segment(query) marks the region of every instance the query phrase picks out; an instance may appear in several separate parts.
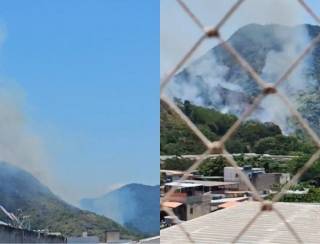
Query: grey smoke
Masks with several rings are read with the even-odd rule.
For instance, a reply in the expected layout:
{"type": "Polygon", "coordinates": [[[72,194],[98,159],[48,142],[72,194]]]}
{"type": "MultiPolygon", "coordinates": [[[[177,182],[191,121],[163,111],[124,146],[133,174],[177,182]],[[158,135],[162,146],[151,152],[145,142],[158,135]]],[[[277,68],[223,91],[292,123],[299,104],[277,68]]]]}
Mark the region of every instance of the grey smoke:
{"type": "MultiPolygon", "coordinates": [[[[241,111],[239,105],[242,101],[237,101],[234,96],[221,98],[217,93],[216,88],[218,86],[233,91],[243,92],[241,77],[239,81],[234,81],[231,83],[225,80],[225,76],[229,68],[217,63],[213,56],[208,53],[199,58],[195,55],[192,61],[187,64],[184,68],[190,79],[197,82],[183,82],[179,81],[179,77],[175,77],[172,83],[168,88],[168,94],[173,97],[177,97],[183,100],[189,100],[198,105],[209,106],[207,96],[211,94],[210,99],[214,107],[223,112],[232,112],[239,115],[241,111]],[[204,95],[204,90],[207,91],[204,95]]],[[[230,23],[225,26],[226,30],[222,29],[224,35],[228,36],[242,26],[251,22],[263,24],[284,24],[289,26],[293,26],[304,21],[302,11],[299,5],[286,0],[282,1],[261,1],[249,0],[244,3],[229,21],[230,23]],[[283,14],[284,9],[286,14],[283,14]]],[[[270,51],[267,55],[266,61],[261,74],[264,79],[271,83],[275,82],[293,62],[310,41],[307,30],[301,25],[293,35],[289,33],[275,30],[273,34],[278,39],[282,41],[282,49],[275,51],[270,51]]],[[[259,110],[254,113],[251,118],[258,119],[262,121],[272,121],[280,125],[280,127],[288,134],[293,128],[288,128],[288,122],[291,118],[290,113],[275,96],[268,96],[262,103],[259,110]]],[[[305,74],[304,69],[308,64],[309,60],[304,60],[300,66],[291,74],[290,79],[286,81],[281,85],[280,90],[289,96],[294,105],[296,105],[295,96],[302,90],[313,88],[314,81],[309,79],[305,74]]],[[[224,3],[204,0],[200,1],[195,1],[189,0],[187,2],[192,10],[201,17],[205,24],[214,23],[214,19],[219,19],[222,12],[230,7],[232,3],[224,3]],[[210,11],[210,9],[219,9],[222,11],[210,11]]],[[[169,38],[172,45],[178,45],[180,51],[182,43],[189,43],[186,38],[179,40],[178,36],[170,31],[173,28],[168,25],[161,34],[164,40],[171,33],[173,37],[169,38]]],[[[172,51],[166,58],[162,58],[162,62],[168,63],[169,57],[176,57],[180,55],[172,51]]],[[[165,26],[167,21],[164,17],[161,24],[165,26]]],[[[203,47],[209,50],[208,43],[203,47]]],[[[163,53],[166,54],[166,48],[164,47],[163,53]]],[[[178,14],[178,8],[175,13],[178,14]]]]}
{"type": "Polygon", "coordinates": [[[42,182],[50,185],[53,179],[50,173],[48,162],[48,157],[41,137],[28,126],[30,122],[25,110],[24,92],[17,86],[7,82],[0,82],[0,161],[4,161],[17,166],[31,173],[42,182]]]}
{"type": "Polygon", "coordinates": [[[168,87],[167,92],[171,97],[177,97],[183,100],[189,100],[198,105],[206,106],[205,98],[203,95],[203,91],[204,89],[212,94],[211,100],[216,100],[212,103],[217,104],[221,103],[219,96],[214,96],[214,92],[217,86],[218,86],[234,91],[240,91],[243,89],[239,86],[225,81],[223,78],[226,74],[229,68],[225,66],[217,64],[216,60],[212,56],[207,54],[201,59],[196,61],[186,69],[186,71],[189,77],[189,80],[194,80],[201,79],[201,83],[206,87],[201,86],[196,82],[185,82],[184,79],[181,83],[178,78],[173,81],[168,87]]]}
{"type": "MultiPolygon", "coordinates": [[[[161,76],[177,63],[185,53],[195,42],[200,37],[201,32],[184,12],[180,8],[176,1],[168,0],[160,0],[160,70],[161,76]]],[[[305,13],[297,1],[289,0],[246,0],[238,9],[227,22],[220,31],[222,35],[225,39],[229,38],[234,32],[242,26],[252,23],[263,24],[279,24],[291,26],[306,23],[306,18],[305,13]]],[[[216,24],[232,6],[236,2],[235,0],[225,1],[203,0],[185,0],[189,7],[205,26],[211,26],[216,24]]],[[[193,59],[200,57],[208,50],[218,43],[210,40],[203,43],[197,52],[193,55],[193,59]]]]}
{"type": "MultiPolygon", "coordinates": [[[[267,82],[273,83],[277,81],[297,58],[311,41],[305,27],[299,25],[299,27],[293,36],[286,36],[279,32],[274,33],[279,39],[283,40],[283,47],[281,51],[270,51],[267,55],[266,62],[261,75],[267,82]]],[[[265,98],[260,106],[262,109],[252,117],[254,117],[262,121],[272,121],[278,124],[286,134],[294,130],[292,123],[288,123],[292,116],[288,109],[284,105],[276,96],[272,95],[265,98]]],[[[316,82],[306,75],[305,70],[311,60],[304,59],[291,74],[288,79],[281,84],[279,88],[281,92],[287,95],[292,104],[297,107],[298,106],[296,98],[299,92],[314,88],[316,82]]]]}
{"type": "MultiPolygon", "coordinates": [[[[217,62],[211,52],[209,52],[199,59],[193,62],[180,74],[176,76],[168,87],[167,92],[169,96],[181,98],[183,100],[189,100],[195,104],[202,106],[212,106],[225,113],[230,112],[239,115],[244,110],[243,106],[244,102],[238,97],[233,94],[219,94],[217,87],[222,87],[234,92],[245,93],[243,86],[245,81],[244,77],[240,75],[237,80],[227,81],[225,78],[229,68],[217,62]],[[210,103],[207,102],[209,97],[210,103]]],[[[310,39],[305,27],[301,25],[291,32],[282,32],[283,28],[274,28],[273,33],[274,37],[281,41],[282,47],[278,50],[272,50],[267,53],[265,64],[260,75],[266,82],[273,83],[279,79],[301,53],[306,46],[310,43],[310,39]]],[[[292,124],[287,122],[291,119],[291,115],[288,110],[276,96],[272,95],[263,100],[257,111],[250,118],[257,119],[263,122],[271,121],[279,125],[285,133],[289,133],[295,128],[291,128],[292,124]]],[[[313,89],[315,82],[306,76],[305,68],[309,65],[309,60],[305,59],[294,71],[290,76],[289,79],[284,81],[279,88],[283,93],[289,96],[292,103],[296,106],[297,104],[295,99],[302,90],[313,89]]]]}

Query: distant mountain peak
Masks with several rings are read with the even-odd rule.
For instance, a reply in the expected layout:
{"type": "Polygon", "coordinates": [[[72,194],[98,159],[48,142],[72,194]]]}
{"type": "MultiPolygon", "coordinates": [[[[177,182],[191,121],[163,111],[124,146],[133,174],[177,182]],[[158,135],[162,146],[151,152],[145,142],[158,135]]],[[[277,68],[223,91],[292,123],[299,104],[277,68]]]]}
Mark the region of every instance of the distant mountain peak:
{"type": "MultiPolygon", "coordinates": [[[[168,88],[169,95],[183,101],[188,100],[197,105],[207,107],[212,107],[220,111],[234,114],[238,116],[243,113],[245,109],[261,91],[261,87],[257,83],[229,52],[220,44],[211,49],[201,57],[192,62],[174,77],[168,88]]],[[[266,82],[273,83],[277,81],[315,37],[320,34],[320,26],[305,24],[293,26],[289,26],[274,24],[248,24],[237,30],[227,41],[266,82]]],[[[320,98],[316,92],[320,90],[320,43],[316,45],[291,74],[287,80],[283,82],[279,88],[281,92],[289,96],[302,114],[316,131],[320,133],[320,126],[318,120],[320,113],[320,98]]],[[[292,120],[291,114],[272,97],[268,97],[259,106],[253,115],[255,119],[277,123],[286,134],[295,129],[295,123],[286,123],[292,120]]]]}
{"type": "Polygon", "coordinates": [[[121,233],[122,237],[127,238],[134,238],[136,237],[135,233],[126,229],[108,218],[97,215],[88,211],[81,210],[65,202],[52,193],[52,192],[37,179],[29,173],[12,164],[4,162],[0,162],[0,205],[3,205],[10,212],[15,213],[18,209],[22,210],[23,214],[30,216],[30,221],[32,229],[48,229],[54,232],[60,232],[68,236],[80,235],[84,231],[89,231],[89,234],[99,235],[102,239],[106,230],[111,229],[118,229],[121,233]]]}
{"type": "Polygon", "coordinates": [[[136,230],[144,234],[153,235],[158,234],[159,230],[159,222],[158,218],[159,212],[159,197],[160,195],[159,186],[153,186],[136,183],[130,183],[115,190],[107,193],[97,198],[88,198],[80,200],[80,206],[84,209],[86,209],[108,217],[134,230],[136,230]]]}

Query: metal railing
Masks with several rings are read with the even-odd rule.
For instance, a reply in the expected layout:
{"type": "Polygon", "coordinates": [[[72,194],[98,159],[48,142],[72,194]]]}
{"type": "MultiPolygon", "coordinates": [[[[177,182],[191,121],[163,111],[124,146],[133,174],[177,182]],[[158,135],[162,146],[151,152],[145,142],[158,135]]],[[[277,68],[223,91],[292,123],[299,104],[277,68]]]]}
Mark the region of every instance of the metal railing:
{"type": "MultiPolygon", "coordinates": [[[[183,0],[176,0],[182,10],[191,18],[194,23],[203,33],[194,44],[185,54],[181,60],[168,72],[160,82],[160,99],[177,117],[183,121],[190,131],[198,137],[206,148],[204,152],[196,158],[194,163],[184,174],[180,179],[181,182],[186,179],[188,175],[199,167],[210,154],[219,154],[225,158],[228,163],[236,169],[238,174],[251,191],[254,198],[261,202],[261,209],[243,228],[233,239],[233,243],[238,242],[250,226],[254,224],[258,217],[265,211],[272,211],[277,214],[294,237],[298,243],[304,243],[295,230],[276,207],[272,204],[279,201],[288,189],[297,182],[300,178],[315,162],[320,156],[320,140],[317,134],[311,128],[285,94],[281,92],[278,88],[280,84],[287,80],[299,64],[312,50],[320,40],[320,34],[313,39],[296,58],[289,67],[275,83],[271,84],[262,79],[250,64],[227,42],[220,36],[220,30],[245,0],[238,0],[215,26],[207,28],[192,11],[183,0]],[[165,89],[179,69],[189,60],[194,53],[206,39],[217,39],[221,45],[261,88],[261,92],[255,97],[252,104],[248,106],[238,119],[218,141],[210,141],[170,98],[164,94],[165,89]],[[316,146],[317,150],[304,165],[292,178],[278,193],[274,195],[271,201],[266,201],[262,199],[258,192],[245,174],[237,167],[238,165],[234,158],[226,149],[224,145],[239,128],[242,122],[249,118],[265,98],[271,94],[278,97],[281,102],[286,106],[293,117],[310,137],[316,146]]],[[[191,243],[195,243],[191,236],[184,228],[180,221],[170,208],[162,207],[162,203],[170,199],[170,197],[175,191],[177,187],[172,187],[165,195],[161,201],[161,210],[165,211],[170,215],[175,218],[180,229],[191,243]]],[[[314,12],[310,6],[308,6],[304,0],[296,0],[307,13],[320,25],[320,19],[314,12]]]]}

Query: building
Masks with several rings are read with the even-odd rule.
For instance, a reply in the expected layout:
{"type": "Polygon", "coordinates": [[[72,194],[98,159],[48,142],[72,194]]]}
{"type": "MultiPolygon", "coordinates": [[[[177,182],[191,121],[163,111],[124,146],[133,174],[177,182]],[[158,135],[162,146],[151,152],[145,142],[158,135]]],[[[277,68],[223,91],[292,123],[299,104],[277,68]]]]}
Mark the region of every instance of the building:
{"type": "MultiPolygon", "coordinates": [[[[185,172],[184,171],[172,170],[160,170],[160,173],[165,175],[165,182],[169,182],[178,181],[183,175],[184,177],[185,172]]],[[[187,179],[193,179],[193,174],[188,174],[187,177],[187,179]]]]}
{"type": "Polygon", "coordinates": [[[170,191],[171,187],[175,187],[177,188],[176,192],[188,193],[187,194],[188,196],[201,195],[209,192],[215,194],[223,193],[228,190],[238,190],[239,188],[239,182],[237,181],[230,182],[224,181],[213,181],[193,180],[183,180],[185,181],[178,182],[178,181],[166,183],[164,186],[164,192],[170,191]]]}
{"type": "Polygon", "coordinates": [[[252,182],[255,187],[258,191],[263,191],[270,190],[275,184],[280,185],[282,185],[290,181],[290,174],[288,173],[267,173],[265,174],[261,174],[255,175],[257,176],[252,179],[252,182]]]}
{"type": "MultiPolygon", "coordinates": [[[[179,219],[184,221],[189,220],[207,214],[211,212],[211,195],[188,196],[179,194],[178,199],[175,194],[173,194],[173,198],[163,203],[162,206],[168,208],[172,209],[172,210],[179,219]]],[[[164,211],[160,211],[160,220],[163,224],[168,225],[174,224],[174,221],[167,217],[167,213],[164,211]]]]}
{"type": "Polygon", "coordinates": [[[223,194],[225,191],[230,190],[237,190],[239,187],[239,183],[237,182],[218,181],[213,181],[197,180],[186,180],[182,182],[186,183],[201,184],[203,187],[203,192],[205,193],[209,192],[215,194],[223,194]]]}
{"type": "MultiPolygon", "coordinates": [[[[248,222],[252,219],[261,208],[261,203],[250,201],[238,203],[231,207],[202,216],[193,220],[181,223],[183,229],[187,232],[194,243],[214,243],[218,244],[233,243],[235,239],[243,229],[248,222]]],[[[274,204],[274,208],[278,210],[290,224],[301,240],[305,243],[319,243],[320,233],[318,230],[320,223],[320,204],[288,203],[279,202],[274,204]]],[[[299,243],[287,227],[274,211],[266,211],[250,226],[247,229],[236,243],[299,243]]],[[[161,243],[165,244],[190,243],[190,241],[178,225],[160,230],[161,243]]]]}
{"type": "Polygon", "coordinates": [[[241,178],[239,174],[238,175],[238,170],[241,170],[249,179],[258,191],[262,192],[270,190],[274,185],[282,185],[286,183],[290,180],[290,174],[286,173],[266,173],[264,168],[254,168],[250,166],[246,166],[242,167],[238,167],[237,169],[234,167],[224,167],[224,181],[233,182],[237,182],[239,185],[239,190],[243,190],[245,191],[250,189],[241,178]]]}
{"type": "MultiPolygon", "coordinates": [[[[130,240],[126,240],[120,239],[120,232],[117,230],[107,230],[109,231],[105,231],[105,234],[102,243],[115,244],[130,244],[137,243],[130,240]]],[[[69,237],[67,241],[67,243],[101,243],[98,236],[88,236],[87,232],[83,232],[82,236],[80,237],[69,237]]]]}
{"type": "Polygon", "coordinates": [[[175,182],[166,183],[164,189],[165,193],[169,191],[172,187],[175,187],[177,193],[185,193],[187,197],[188,196],[193,196],[202,195],[204,192],[204,188],[203,184],[199,183],[187,182],[183,181],[181,182],[173,181],[175,182]]]}
{"type": "Polygon", "coordinates": [[[0,242],[3,243],[66,243],[66,239],[65,237],[61,235],[57,235],[42,233],[35,231],[27,230],[13,227],[13,226],[6,224],[0,224],[0,242]]]}
{"type": "Polygon", "coordinates": [[[119,241],[120,239],[120,232],[117,230],[109,230],[105,232],[105,241],[106,243],[110,242],[119,241]]]}
{"type": "Polygon", "coordinates": [[[82,236],[78,237],[68,237],[67,239],[67,243],[99,243],[99,237],[95,236],[88,236],[88,233],[83,231],[82,236]]]}
{"type": "MultiPolygon", "coordinates": [[[[204,189],[204,185],[199,183],[185,181],[187,182],[171,182],[165,184],[165,192],[167,192],[173,187],[177,188],[175,192],[168,201],[162,204],[164,207],[171,208],[174,213],[178,216],[180,220],[189,220],[203,215],[209,213],[211,209],[210,205],[211,195],[205,194],[204,189]]],[[[171,220],[166,217],[167,213],[161,210],[160,215],[160,221],[166,225],[171,225],[171,220]]]]}
{"type": "Polygon", "coordinates": [[[249,197],[243,196],[244,197],[227,198],[223,198],[215,199],[211,200],[212,211],[216,210],[221,208],[221,204],[222,205],[226,203],[230,203],[241,202],[249,200],[249,197]]]}
{"type": "MultiPolygon", "coordinates": [[[[212,198],[214,194],[219,194],[223,193],[227,190],[234,190],[238,189],[239,182],[204,181],[196,180],[187,180],[180,182],[174,182],[166,183],[164,187],[164,191],[167,192],[173,187],[176,187],[176,191],[170,198],[170,199],[162,204],[165,207],[169,208],[178,216],[180,220],[189,220],[209,213],[213,210],[212,207],[212,198]]],[[[167,215],[163,210],[160,214],[160,220],[166,225],[171,225],[173,220],[165,216],[167,215]]]]}
{"type": "MultiPolygon", "coordinates": [[[[240,182],[240,177],[235,167],[224,167],[224,181],[235,182],[240,182]]],[[[242,171],[245,175],[247,175],[250,180],[256,175],[261,174],[265,174],[265,169],[263,168],[254,168],[250,166],[246,166],[242,167],[238,167],[238,169],[242,171]]]]}

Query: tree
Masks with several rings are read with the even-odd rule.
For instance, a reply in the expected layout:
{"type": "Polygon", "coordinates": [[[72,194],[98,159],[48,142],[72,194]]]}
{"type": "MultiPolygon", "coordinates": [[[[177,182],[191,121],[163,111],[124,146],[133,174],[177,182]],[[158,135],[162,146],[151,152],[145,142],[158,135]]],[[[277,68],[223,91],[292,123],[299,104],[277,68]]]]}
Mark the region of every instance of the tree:
{"type": "Polygon", "coordinates": [[[160,165],[160,168],[166,170],[175,170],[184,171],[190,168],[194,162],[192,160],[184,158],[178,157],[174,157],[166,160],[160,165]]]}
{"type": "Polygon", "coordinates": [[[192,112],[191,104],[190,101],[186,100],[184,103],[184,112],[186,115],[186,116],[190,117],[192,112]]]}
{"type": "Polygon", "coordinates": [[[221,156],[220,156],[216,158],[211,158],[206,160],[201,164],[199,168],[199,172],[201,175],[210,176],[222,176],[223,174],[224,167],[227,165],[225,158],[224,158],[221,156]]]}

